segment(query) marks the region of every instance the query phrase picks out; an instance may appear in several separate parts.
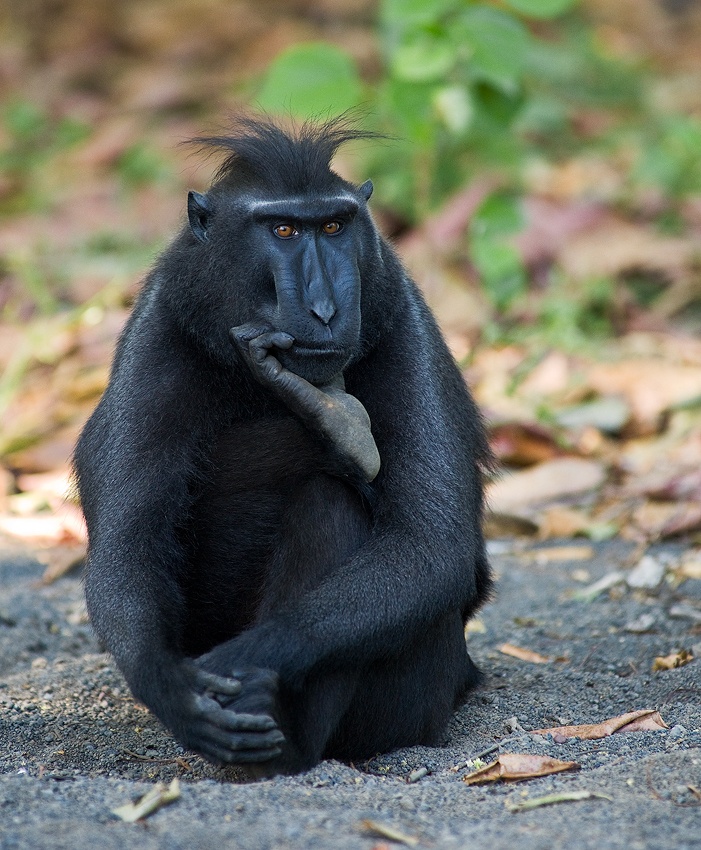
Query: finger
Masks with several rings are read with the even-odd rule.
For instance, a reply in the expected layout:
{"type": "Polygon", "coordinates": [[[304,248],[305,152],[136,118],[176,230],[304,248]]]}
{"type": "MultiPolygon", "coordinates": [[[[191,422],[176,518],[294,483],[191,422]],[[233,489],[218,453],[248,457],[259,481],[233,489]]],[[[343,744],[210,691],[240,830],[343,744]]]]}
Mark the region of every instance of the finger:
{"type": "Polygon", "coordinates": [[[203,725],[196,728],[200,738],[231,750],[265,750],[280,746],[286,740],[284,735],[278,728],[262,733],[233,733],[225,731],[215,726],[203,725]]]}
{"type": "Polygon", "coordinates": [[[263,350],[267,353],[269,349],[274,347],[284,350],[288,349],[294,344],[294,337],[282,331],[274,331],[272,332],[264,333],[251,340],[249,345],[251,350],[256,352],[263,350]]]}
{"type": "Polygon", "coordinates": [[[202,716],[205,720],[222,729],[235,732],[243,731],[256,732],[265,732],[277,728],[275,720],[268,715],[260,714],[239,713],[222,708],[215,702],[216,707],[203,712],[202,716]]]}
{"type": "Polygon", "coordinates": [[[240,693],[242,687],[241,682],[234,678],[230,678],[221,676],[202,670],[196,673],[196,684],[203,690],[207,690],[217,694],[228,696],[234,696],[240,693]]]}
{"type": "Polygon", "coordinates": [[[221,764],[251,763],[268,761],[282,754],[282,750],[278,747],[271,748],[266,750],[258,750],[240,751],[230,750],[214,743],[205,742],[196,747],[196,751],[211,761],[221,764]]]}
{"type": "Polygon", "coordinates": [[[279,747],[265,750],[235,751],[232,756],[231,762],[240,764],[265,762],[282,755],[282,751],[279,747]]]}
{"type": "Polygon", "coordinates": [[[248,343],[253,339],[262,335],[270,331],[270,326],[243,325],[236,327],[232,327],[229,332],[231,340],[238,344],[248,343]]]}

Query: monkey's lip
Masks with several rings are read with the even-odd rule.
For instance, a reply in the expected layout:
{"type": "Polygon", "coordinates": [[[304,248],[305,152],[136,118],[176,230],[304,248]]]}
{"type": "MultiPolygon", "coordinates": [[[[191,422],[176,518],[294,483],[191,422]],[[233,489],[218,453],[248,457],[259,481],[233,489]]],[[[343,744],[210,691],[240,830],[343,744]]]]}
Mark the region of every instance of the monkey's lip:
{"type": "Polygon", "coordinates": [[[295,342],[289,351],[297,356],[321,358],[342,357],[345,355],[345,350],[338,346],[309,345],[301,344],[295,342]]]}

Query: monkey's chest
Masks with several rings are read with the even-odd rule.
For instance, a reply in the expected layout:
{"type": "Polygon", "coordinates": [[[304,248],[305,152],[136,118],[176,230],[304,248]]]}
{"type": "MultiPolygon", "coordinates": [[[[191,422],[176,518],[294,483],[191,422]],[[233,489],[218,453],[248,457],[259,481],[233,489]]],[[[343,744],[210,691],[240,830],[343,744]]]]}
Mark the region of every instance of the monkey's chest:
{"type": "Polygon", "coordinates": [[[318,490],[315,482],[323,477],[323,449],[294,418],[289,417],[242,424],[227,430],[215,444],[206,475],[183,532],[189,555],[187,570],[181,580],[188,613],[187,650],[196,653],[206,651],[207,644],[227,639],[248,627],[256,618],[264,598],[271,571],[288,544],[297,508],[308,499],[304,494],[318,490]]]}

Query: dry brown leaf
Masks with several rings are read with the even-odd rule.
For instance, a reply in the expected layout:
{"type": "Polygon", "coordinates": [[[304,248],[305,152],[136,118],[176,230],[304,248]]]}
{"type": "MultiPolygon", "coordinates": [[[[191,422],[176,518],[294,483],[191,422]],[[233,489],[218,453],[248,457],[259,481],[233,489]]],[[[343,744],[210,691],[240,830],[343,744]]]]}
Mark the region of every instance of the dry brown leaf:
{"type": "Polygon", "coordinates": [[[569,561],[588,560],[594,558],[594,551],[593,547],[587,545],[558,546],[545,548],[532,549],[525,554],[542,563],[569,561]]]}
{"type": "Polygon", "coordinates": [[[660,531],[660,535],[663,539],[697,531],[701,529],[701,503],[695,501],[693,502],[683,502],[677,503],[677,511],[669,518],[660,531]]]}
{"type": "Polygon", "coordinates": [[[641,505],[633,512],[632,519],[633,524],[648,538],[666,538],[695,531],[701,528],[701,505],[697,502],[654,502],[648,501],[641,505]]]}
{"type": "Polygon", "coordinates": [[[655,658],[652,667],[652,672],[675,669],[683,666],[694,660],[693,654],[689,650],[683,649],[665,656],[659,656],[655,658]]]}
{"type": "Polygon", "coordinates": [[[523,661],[539,664],[551,663],[554,659],[539,654],[539,653],[513,645],[509,643],[503,643],[497,648],[500,652],[523,661]]]}
{"type": "Polygon", "coordinates": [[[391,826],[369,819],[365,819],[360,822],[360,827],[362,831],[410,846],[415,846],[419,844],[419,839],[414,836],[410,836],[391,826]]]}
{"type": "Polygon", "coordinates": [[[159,782],[140,799],[136,802],[131,802],[112,810],[113,814],[125,822],[133,823],[146,817],[162,807],[171,804],[180,798],[180,788],[178,778],[174,778],[168,787],[159,782]]]}
{"type": "Polygon", "coordinates": [[[8,502],[8,496],[14,485],[13,477],[10,472],[2,467],[0,467],[0,511],[6,510],[8,502]]]}
{"type": "Polygon", "coordinates": [[[62,501],[70,497],[72,489],[72,471],[67,465],[49,472],[20,474],[17,478],[17,485],[20,491],[25,492],[40,493],[55,500],[62,501]]]}
{"type": "Polygon", "coordinates": [[[586,740],[594,740],[607,737],[617,732],[648,731],[655,731],[669,728],[662,719],[658,711],[651,709],[634,711],[594,724],[571,725],[532,730],[531,734],[549,734],[566,738],[571,738],[575,737],[586,740]]]}
{"type": "Polygon", "coordinates": [[[699,391],[699,366],[674,363],[651,357],[636,357],[613,363],[600,363],[592,367],[587,376],[588,384],[601,395],[621,395],[627,398],[632,408],[636,433],[654,433],[658,429],[661,415],[670,408],[698,395],[699,391]]]}
{"type": "Polygon", "coordinates": [[[0,530],[8,535],[44,546],[59,545],[66,543],[82,542],[86,540],[86,533],[82,515],[78,509],[66,504],[59,513],[29,516],[0,515],[0,530]]]}
{"type": "Polygon", "coordinates": [[[681,579],[701,579],[701,553],[695,552],[686,556],[678,567],[673,572],[681,579]]]}
{"type": "Polygon", "coordinates": [[[69,573],[83,562],[86,556],[87,548],[85,542],[75,544],[67,544],[47,549],[35,554],[38,561],[46,566],[40,582],[41,585],[48,585],[69,573]]]}
{"type": "Polygon", "coordinates": [[[489,539],[496,539],[504,537],[533,537],[538,531],[538,525],[529,518],[513,513],[509,513],[486,511],[483,523],[483,529],[485,536],[489,539]]]}
{"type": "Polygon", "coordinates": [[[611,801],[612,798],[598,792],[593,792],[586,790],[577,790],[573,791],[565,791],[539,797],[517,801],[505,800],[505,806],[510,812],[515,813],[564,802],[571,802],[597,798],[611,801]]]}
{"type": "Polygon", "coordinates": [[[601,486],[606,478],[606,470],[602,463],[589,459],[570,457],[551,459],[532,468],[508,475],[490,484],[487,490],[488,504],[493,511],[508,513],[521,506],[548,502],[585,493],[601,486]]]}
{"type": "Polygon", "coordinates": [[[679,471],[663,480],[648,486],[645,490],[645,494],[655,499],[673,501],[689,499],[701,500],[701,470],[696,469],[684,472],[679,471]]]}
{"type": "Polygon", "coordinates": [[[492,427],[489,434],[490,446],[494,455],[500,462],[515,466],[528,466],[548,460],[562,454],[551,433],[541,425],[536,424],[511,422],[492,427]]]}
{"type": "Polygon", "coordinates": [[[553,506],[545,510],[540,518],[539,530],[538,535],[542,539],[573,537],[585,531],[591,524],[591,520],[585,512],[560,506],[553,506]]]}
{"type": "Polygon", "coordinates": [[[621,220],[609,215],[606,220],[571,239],[560,253],[559,260],[568,275],[578,279],[614,278],[627,272],[643,269],[656,272],[668,280],[682,279],[693,263],[699,249],[698,243],[693,239],[663,235],[646,226],[621,220]]]}
{"type": "Polygon", "coordinates": [[[467,785],[482,784],[499,780],[506,781],[517,781],[544,776],[569,770],[577,769],[581,766],[575,762],[566,762],[546,756],[528,754],[502,753],[497,760],[462,778],[467,785]]]}

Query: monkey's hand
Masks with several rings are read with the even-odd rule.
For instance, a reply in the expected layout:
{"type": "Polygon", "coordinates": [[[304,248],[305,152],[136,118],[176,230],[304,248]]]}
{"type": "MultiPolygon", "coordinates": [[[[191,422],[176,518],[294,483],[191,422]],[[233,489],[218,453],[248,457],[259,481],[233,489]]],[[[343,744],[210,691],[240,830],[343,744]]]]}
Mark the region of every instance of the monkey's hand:
{"type": "MultiPolygon", "coordinates": [[[[201,754],[211,761],[224,764],[245,764],[269,761],[282,753],[281,745],[285,739],[272,715],[272,700],[257,700],[255,704],[250,699],[252,688],[244,681],[251,678],[252,671],[233,677],[218,675],[202,668],[195,662],[186,662],[181,669],[190,685],[181,691],[177,717],[164,718],[171,731],[184,746],[201,754]]],[[[267,694],[272,693],[277,684],[265,682],[269,687],[258,689],[267,694]]],[[[175,702],[169,701],[171,709],[175,702]]]]}
{"type": "Polygon", "coordinates": [[[345,391],[343,375],[339,374],[327,384],[317,387],[284,367],[270,350],[275,348],[286,350],[292,346],[294,338],[287,333],[266,330],[254,325],[244,325],[230,330],[232,341],[243,357],[258,382],[267,387],[312,430],[329,442],[342,460],[359,469],[364,480],[371,482],[380,470],[380,456],[372,434],[369,415],[360,401],[345,391]]]}

